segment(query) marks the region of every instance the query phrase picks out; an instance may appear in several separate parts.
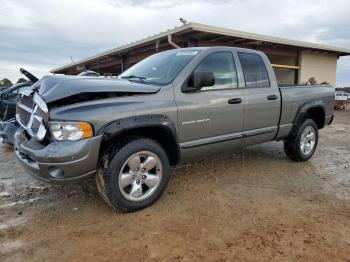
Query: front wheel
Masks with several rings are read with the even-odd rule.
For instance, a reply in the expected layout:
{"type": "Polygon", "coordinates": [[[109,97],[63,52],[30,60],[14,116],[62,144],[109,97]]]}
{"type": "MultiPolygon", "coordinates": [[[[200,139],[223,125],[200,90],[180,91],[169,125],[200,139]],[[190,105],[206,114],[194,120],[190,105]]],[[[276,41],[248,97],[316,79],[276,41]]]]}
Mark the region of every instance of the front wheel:
{"type": "Polygon", "coordinates": [[[115,208],[125,212],[130,212],[142,209],[153,204],[162,194],[165,189],[170,177],[170,165],[167,155],[161,145],[152,139],[144,138],[136,138],[128,142],[121,146],[117,147],[110,158],[103,171],[99,173],[97,181],[100,194],[107,203],[115,208]]]}
{"type": "Polygon", "coordinates": [[[297,134],[294,138],[284,141],[284,150],[286,154],[291,160],[299,162],[306,161],[310,159],[314,153],[316,149],[318,142],[318,128],[315,122],[310,119],[306,119],[300,126],[299,130],[297,134]]]}

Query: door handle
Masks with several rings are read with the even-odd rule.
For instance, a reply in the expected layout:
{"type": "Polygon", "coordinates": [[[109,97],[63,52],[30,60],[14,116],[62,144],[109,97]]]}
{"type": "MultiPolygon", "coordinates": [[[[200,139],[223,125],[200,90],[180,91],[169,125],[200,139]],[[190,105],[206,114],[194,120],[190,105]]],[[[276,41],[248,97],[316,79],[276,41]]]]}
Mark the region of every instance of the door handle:
{"type": "Polygon", "coordinates": [[[278,98],[278,96],[276,95],[269,95],[268,97],[267,95],[267,100],[277,100],[278,98]]]}
{"type": "Polygon", "coordinates": [[[233,99],[229,99],[228,102],[230,104],[238,104],[242,103],[242,98],[231,98],[233,99]]]}

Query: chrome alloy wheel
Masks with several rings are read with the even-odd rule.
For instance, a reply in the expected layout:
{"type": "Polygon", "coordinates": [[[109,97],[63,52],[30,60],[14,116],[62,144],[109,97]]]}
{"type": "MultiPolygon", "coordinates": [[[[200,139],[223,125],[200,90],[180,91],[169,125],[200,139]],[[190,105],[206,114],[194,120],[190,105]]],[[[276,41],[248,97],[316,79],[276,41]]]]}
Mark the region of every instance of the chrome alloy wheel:
{"type": "Polygon", "coordinates": [[[308,126],[303,130],[300,141],[300,146],[301,152],[305,155],[309,155],[313,150],[315,146],[316,142],[316,134],[315,130],[312,126],[308,126]]]}
{"type": "Polygon", "coordinates": [[[122,193],[125,198],[131,201],[136,202],[142,201],[150,197],[156,190],[159,186],[162,178],[163,170],[161,161],[157,155],[149,151],[141,151],[134,154],[127,159],[122,166],[119,176],[118,184],[120,192],[122,193]]]}

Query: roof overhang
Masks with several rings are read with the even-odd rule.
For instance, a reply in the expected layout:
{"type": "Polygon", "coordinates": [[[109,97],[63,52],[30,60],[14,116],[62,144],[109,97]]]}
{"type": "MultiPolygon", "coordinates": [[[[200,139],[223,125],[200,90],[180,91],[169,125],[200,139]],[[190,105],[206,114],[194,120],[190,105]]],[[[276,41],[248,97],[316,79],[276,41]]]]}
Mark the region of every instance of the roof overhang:
{"type": "Polygon", "coordinates": [[[302,49],[308,49],[327,52],[337,53],[338,56],[343,56],[350,55],[350,48],[342,48],[326,45],[294,40],[283,38],[251,33],[230,29],[213,26],[191,22],[182,26],[174,28],[164,32],[124,45],[118,47],[95,55],[67,65],[51,70],[51,73],[59,73],[68,69],[96,61],[105,57],[126,54],[131,50],[156,41],[167,38],[170,34],[174,36],[197,32],[224,37],[233,37],[237,39],[242,39],[252,41],[268,43],[294,47],[302,49]]]}

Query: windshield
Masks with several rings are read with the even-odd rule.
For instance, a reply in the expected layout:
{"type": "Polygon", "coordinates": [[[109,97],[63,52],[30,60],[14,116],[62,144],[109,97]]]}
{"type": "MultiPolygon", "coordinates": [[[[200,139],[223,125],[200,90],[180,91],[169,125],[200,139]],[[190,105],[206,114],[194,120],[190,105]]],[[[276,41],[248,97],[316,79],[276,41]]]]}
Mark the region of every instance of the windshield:
{"type": "Polygon", "coordinates": [[[178,74],[192,59],[200,51],[174,51],[176,50],[168,52],[164,52],[153,55],[143,60],[130,68],[120,75],[119,78],[135,81],[135,80],[147,83],[163,85],[168,84],[173,81],[178,74]]]}
{"type": "Polygon", "coordinates": [[[21,87],[18,92],[20,94],[22,94],[27,91],[32,89],[32,85],[28,85],[28,86],[21,87]]]}

